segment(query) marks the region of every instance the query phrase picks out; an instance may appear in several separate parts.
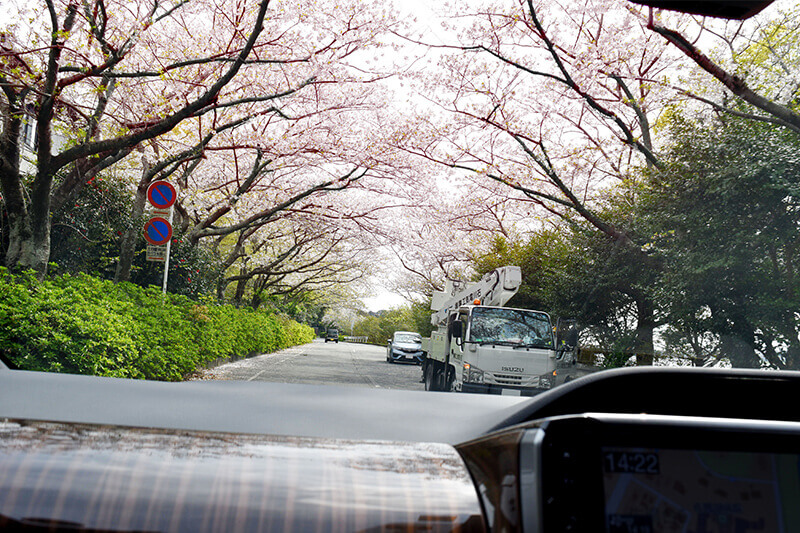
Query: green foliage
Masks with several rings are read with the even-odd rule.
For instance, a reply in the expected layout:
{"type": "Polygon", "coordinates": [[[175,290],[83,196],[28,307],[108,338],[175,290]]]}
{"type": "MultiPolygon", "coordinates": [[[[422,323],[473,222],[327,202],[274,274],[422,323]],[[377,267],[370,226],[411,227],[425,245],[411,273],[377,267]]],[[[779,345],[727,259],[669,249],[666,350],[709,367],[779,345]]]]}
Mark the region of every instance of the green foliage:
{"type": "Polygon", "coordinates": [[[797,108],[800,95],[795,79],[800,68],[800,36],[798,18],[800,11],[796,4],[789,3],[784,6],[776,6],[773,16],[762,24],[753,39],[743,39],[743,46],[732,52],[733,65],[737,75],[747,80],[751,88],[761,95],[771,100],[797,108]]]}
{"type": "Polygon", "coordinates": [[[420,333],[423,337],[430,336],[430,311],[427,311],[427,326],[423,322],[424,304],[416,304],[412,306],[405,306],[364,316],[354,324],[353,335],[358,336],[368,336],[370,344],[385,345],[395,331],[414,331],[420,333]]]}
{"type": "MultiPolygon", "coordinates": [[[[172,240],[170,254],[170,262],[168,276],[168,291],[195,299],[215,293],[218,282],[222,275],[222,262],[213,252],[210,248],[201,244],[192,244],[181,232],[176,231],[172,240]]],[[[162,286],[164,264],[160,262],[152,262],[146,261],[146,250],[143,237],[141,238],[139,251],[136,255],[130,281],[142,286],[156,285],[162,286]]]]}
{"type": "Polygon", "coordinates": [[[669,162],[668,170],[651,175],[639,207],[649,225],[652,238],[648,246],[662,257],[664,273],[659,280],[657,298],[674,328],[672,343],[693,346],[693,357],[708,356],[707,331],[718,339],[719,349],[736,366],[760,366],[767,360],[771,366],[797,368],[800,364],[799,325],[796,311],[800,306],[800,286],[795,273],[800,265],[798,228],[800,224],[800,140],[795,134],[777,126],[735,118],[705,122],[686,119],[675,113],[668,124],[672,144],[665,159],[669,162]],[[680,332],[685,340],[675,336],[680,332]]]}
{"type": "MultiPolygon", "coordinates": [[[[572,222],[532,234],[527,240],[511,242],[504,238],[495,238],[484,253],[473,259],[478,276],[504,265],[518,265],[522,270],[522,285],[518,293],[508,302],[507,306],[541,310],[549,313],[555,324],[559,318],[576,320],[582,332],[582,342],[623,352],[639,351],[649,354],[653,349],[646,344],[647,321],[651,316],[639,312],[640,308],[647,309],[648,295],[654,276],[649,257],[633,247],[611,240],[608,236],[585,224],[572,222]],[[635,319],[641,314],[642,320],[635,319]]],[[[632,228],[632,223],[620,214],[625,211],[614,204],[623,202],[620,197],[612,199],[603,216],[617,224],[632,228]]]]}
{"type": "Polygon", "coordinates": [[[263,306],[266,308],[275,310],[277,313],[285,315],[296,321],[310,326],[318,331],[325,331],[328,327],[333,325],[327,323],[323,320],[327,310],[326,306],[318,302],[318,297],[313,291],[300,291],[296,293],[288,296],[284,295],[279,296],[275,295],[265,296],[263,306]]]}
{"type": "Polygon", "coordinates": [[[32,370],[175,381],[205,364],[220,358],[268,352],[312,341],[314,329],[278,315],[208,302],[200,304],[180,295],[168,294],[165,299],[156,287],[142,288],[130,283],[115,284],[83,274],[60,276],[40,282],[31,274],[13,275],[0,267],[0,348],[4,356],[23,369],[32,370]]]}
{"type": "Polygon", "coordinates": [[[423,337],[430,337],[433,327],[431,320],[432,311],[430,308],[430,302],[418,303],[420,302],[411,303],[410,310],[410,317],[413,324],[410,330],[418,333],[423,337]]]}
{"type": "Polygon", "coordinates": [[[572,244],[569,240],[569,234],[565,226],[554,230],[544,230],[534,234],[526,241],[510,241],[504,237],[498,236],[491,241],[486,251],[472,258],[476,273],[476,279],[493,270],[503,266],[512,265],[521,267],[523,284],[517,294],[506,305],[513,307],[551,311],[556,307],[561,307],[566,283],[569,281],[565,276],[567,269],[574,261],[572,244]]]}
{"type": "Polygon", "coordinates": [[[132,200],[130,191],[120,181],[99,176],[90,181],[75,199],[65,204],[61,209],[53,213],[52,224],[50,261],[56,265],[56,271],[73,273],[84,272],[107,279],[113,278],[119,252],[120,238],[129,221],[132,200]]]}
{"type": "Polygon", "coordinates": [[[800,139],[795,133],[774,125],[732,117],[710,120],[686,119],[676,107],[661,121],[662,132],[670,142],[662,154],[664,169],[644,171],[642,176],[610,191],[602,208],[595,208],[604,220],[623,230],[631,243],[617,242],[581,221],[570,221],[554,230],[540,231],[526,241],[509,242],[499,238],[489,244],[485,254],[474,258],[479,275],[504,264],[516,264],[523,268],[523,288],[508,305],[539,308],[557,316],[577,319],[583,332],[581,339],[609,351],[605,366],[627,365],[629,354],[651,344],[655,327],[663,326],[659,337],[669,356],[699,364],[724,357],[737,367],[800,368],[800,278],[796,274],[800,269],[800,139]]]}
{"type": "Polygon", "coordinates": [[[661,123],[670,144],[662,155],[665,168],[648,170],[640,178],[610,190],[603,207],[595,209],[605,221],[624,231],[630,243],[617,242],[583,222],[571,220],[553,230],[540,231],[525,241],[511,242],[498,238],[489,244],[485,254],[474,258],[478,275],[505,264],[516,264],[523,268],[523,288],[508,305],[539,308],[556,316],[576,318],[582,330],[582,342],[608,350],[604,366],[628,365],[630,352],[650,353],[655,328],[661,325],[660,339],[666,355],[699,364],[723,357],[738,367],[800,368],[800,279],[796,274],[800,268],[800,159],[800,138],[780,127],[731,117],[722,120],[687,120],[676,107],[661,123]]]}

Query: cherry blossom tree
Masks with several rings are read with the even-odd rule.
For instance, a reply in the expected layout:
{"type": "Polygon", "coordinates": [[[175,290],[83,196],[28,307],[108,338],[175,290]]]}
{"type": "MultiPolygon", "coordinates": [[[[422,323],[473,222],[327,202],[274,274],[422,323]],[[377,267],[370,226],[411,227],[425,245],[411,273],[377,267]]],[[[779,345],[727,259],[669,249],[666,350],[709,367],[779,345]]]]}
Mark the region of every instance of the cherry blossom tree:
{"type": "Polygon", "coordinates": [[[219,285],[219,297],[223,298],[227,286],[235,283],[235,292],[230,299],[241,304],[245,295],[249,295],[251,305],[256,307],[267,297],[285,297],[303,293],[323,294],[337,291],[341,287],[354,286],[363,282],[370,271],[370,246],[364,242],[360,233],[340,223],[325,223],[315,219],[302,221],[295,218],[271,224],[248,235],[246,239],[239,239],[228,257],[236,260],[219,285]]]}
{"type": "MultiPolygon", "coordinates": [[[[143,212],[143,192],[157,171],[162,178],[171,172],[179,189],[176,228],[195,246],[203,240],[221,254],[224,268],[232,270],[221,281],[219,293],[231,282],[237,282],[236,300],[240,300],[248,283],[259,293],[266,289],[277,290],[275,284],[266,282],[267,276],[280,277],[283,287],[329,288],[338,273],[341,283],[358,279],[373,245],[364,246],[363,242],[381,230],[375,225],[376,213],[384,208],[378,196],[390,185],[402,181],[405,163],[381,146],[382,140],[395,126],[383,116],[380,105],[370,93],[385,97],[385,93],[374,90],[370,81],[357,84],[364,90],[352,92],[348,98],[326,98],[324,108],[311,101],[312,112],[297,116],[299,92],[290,103],[294,109],[291,117],[283,112],[253,121],[239,121],[218,129],[195,146],[161,161],[140,181],[139,202],[134,218],[143,212]],[[283,284],[287,267],[291,272],[292,285],[283,284]],[[362,194],[344,194],[353,187],[362,194]],[[354,250],[364,255],[357,261],[354,250]]],[[[118,278],[125,279],[122,267],[118,278]]],[[[138,237],[134,228],[131,237],[138,237]]]]}
{"type": "Polygon", "coordinates": [[[647,22],[647,27],[681,52],[707,75],[704,79],[695,78],[691,87],[683,87],[682,94],[709,106],[716,111],[763,122],[776,123],[800,134],[800,115],[795,105],[800,86],[800,64],[796,55],[798,46],[798,10],[795,3],[778,2],[764,13],[746,21],[729,21],[696,17],[691,24],[676,25],[668,12],[647,12],[640,17],[647,22]],[[738,109],[730,95],[745,105],[745,109],[738,109]],[[710,45],[700,46],[699,42],[715,44],[712,51],[703,51],[710,45]],[[717,83],[710,85],[708,75],[717,83]]]}
{"type": "MultiPolygon", "coordinates": [[[[524,232],[542,227],[549,215],[570,220],[577,215],[607,237],[609,244],[638,250],[643,265],[649,261],[624,226],[603,216],[604,191],[616,184],[632,183],[639,178],[638,168],[661,166],[651,124],[675,93],[665,82],[681,68],[680,57],[662,40],[658,40],[635,11],[629,11],[626,1],[586,0],[579,2],[542,2],[523,0],[510,6],[488,3],[470,13],[463,12],[450,25],[459,35],[458,41],[438,47],[443,57],[436,67],[447,71],[447,76],[420,76],[426,93],[441,112],[420,117],[416,131],[425,133],[403,140],[405,148],[420,157],[463,172],[474,196],[501,198],[517,203],[519,212],[529,217],[524,232]]],[[[645,293],[637,302],[639,351],[652,353],[653,330],[657,325],[654,306],[645,293]]]]}
{"type": "Polygon", "coordinates": [[[625,240],[626,235],[599,218],[591,207],[597,196],[594,192],[616,182],[635,178],[631,170],[638,165],[659,165],[649,124],[672,95],[661,83],[665,75],[678,67],[675,54],[648,31],[644,22],[627,10],[625,2],[604,0],[536,3],[532,0],[520,2],[511,9],[491,4],[456,21],[462,28],[455,53],[446,54],[440,66],[450,75],[427,78],[428,94],[441,94],[434,102],[451,117],[448,123],[427,121],[428,136],[421,140],[411,138],[412,150],[424,157],[476,174],[481,181],[494,180],[537,203],[545,211],[560,215],[574,211],[614,239],[625,240]]]}
{"type": "MultiPolygon", "coordinates": [[[[439,48],[445,56],[441,64],[451,75],[425,78],[425,94],[434,94],[443,118],[430,114],[420,118],[417,130],[426,134],[408,138],[405,147],[417,155],[471,175],[473,191],[535,203],[538,212],[569,220],[579,217],[605,236],[608,246],[620,247],[647,272],[657,271],[659,264],[629,229],[631,220],[607,217],[608,213],[624,214],[618,207],[635,203],[642,167],[661,170],[660,145],[651,125],[671,103],[689,98],[723,112],[783,125],[794,130],[797,84],[792,70],[795,17],[722,25],[681,15],[652,14],[623,2],[600,1],[539,3],[525,0],[512,10],[492,5],[457,17],[453,25],[463,27],[459,43],[439,48]],[[736,105],[707,82],[688,85],[698,77],[680,50],[753,108],[736,105]],[[718,35],[731,56],[726,62],[701,53],[696,43],[697,35],[718,35]],[[616,210],[607,208],[614,184],[616,210]],[[623,202],[618,195],[632,196],[623,202]],[[667,37],[659,42],[653,35],[667,37]]],[[[653,332],[660,319],[651,294],[623,287],[633,299],[638,349],[652,354],[653,332]]]]}
{"type": "Polygon", "coordinates": [[[0,179],[8,221],[5,263],[12,267],[45,270],[49,253],[49,212],[72,196],[97,173],[119,163],[135,152],[152,150],[138,184],[140,192],[148,180],[187,168],[199,157],[206,158],[214,136],[247,122],[258,129],[272,116],[291,117],[310,112],[282,102],[304,91],[308,94],[305,101],[325,98],[326,86],[340,82],[345,60],[363,53],[364,43],[378,43],[377,37],[393,21],[385,10],[353,4],[321,6],[314,2],[162,2],[155,0],[131,2],[48,0],[42,5],[13,4],[2,32],[2,75],[4,125],[0,142],[0,179]],[[26,155],[19,147],[29,124],[36,128],[36,154],[31,159],[33,178],[27,181],[26,155]]]}
{"type": "MultiPolygon", "coordinates": [[[[180,104],[153,106],[146,120],[120,122],[117,129],[108,138],[100,138],[99,117],[106,114],[109,98],[117,86],[118,78],[112,74],[128,65],[149,29],[162,25],[180,26],[185,20],[174,15],[181,6],[162,5],[157,2],[115,6],[100,2],[92,6],[75,2],[57,3],[49,1],[44,5],[20,6],[4,35],[2,75],[4,127],[0,141],[0,177],[9,225],[9,245],[5,255],[7,266],[45,271],[50,249],[50,216],[53,185],[59,172],[71,168],[75,174],[85,174],[119,161],[137,145],[170,131],[187,118],[207,112],[213,107],[223,89],[237,74],[253,50],[262,31],[268,4],[266,0],[259,4],[256,13],[249,8],[247,30],[230,35],[230,46],[219,59],[203,58],[197,64],[209,68],[204,77],[193,71],[194,86],[175,95],[180,104]],[[21,129],[27,120],[35,122],[36,135],[35,174],[30,187],[30,203],[26,199],[21,163],[21,129]],[[70,131],[64,132],[69,141],[62,147],[54,146],[53,137],[59,126],[70,131]],[[86,101],[92,93],[97,97],[86,101]],[[76,135],[77,128],[85,130],[76,135]]],[[[132,73],[144,93],[149,86],[141,77],[132,73]]],[[[183,26],[184,35],[191,29],[183,26]]]]}
{"type": "Polygon", "coordinates": [[[523,225],[519,218],[519,206],[501,198],[489,196],[475,190],[467,180],[453,172],[445,173],[429,163],[430,178],[412,187],[396,186],[392,191],[391,201],[384,195],[384,209],[378,222],[386,229],[380,233],[381,252],[383,259],[383,273],[384,285],[411,302],[427,302],[434,291],[443,290],[446,279],[463,281],[471,279],[474,274],[471,267],[472,259],[494,235],[514,235],[523,225]]]}

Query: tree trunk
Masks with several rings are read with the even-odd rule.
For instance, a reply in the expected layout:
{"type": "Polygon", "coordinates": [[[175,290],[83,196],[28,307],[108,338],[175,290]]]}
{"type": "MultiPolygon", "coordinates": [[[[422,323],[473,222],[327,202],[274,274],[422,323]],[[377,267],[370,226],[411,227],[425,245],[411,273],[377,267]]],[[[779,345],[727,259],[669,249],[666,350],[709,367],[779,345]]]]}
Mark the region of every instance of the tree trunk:
{"type": "Polygon", "coordinates": [[[655,325],[654,314],[654,305],[648,300],[637,301],[637,326],[635,342],[636,362],[636,366],[649,366],[653,365],[654,359],[654,341],[653,341],[655,325]]]}
{"type": "Polygon", "coordinates": [[[124,234],[121,242],[120,255],[115,274],[115,282],[125,281],[129,281],[133,261],[136,249],[136,245],[143,231],[144,211],[146,204],[147,191],[151,178],[147,161],[143,159],[143,167],[142,177],[137,187],[136,193],[130,219],[129,225],[124,234]]]}
{"type": "Polygon", "coordinates": [[[760,359],[756,353],[754,347],[754,335],[752,331],[748,332],[737,331],[727,335],[722,335],[721,350],[723,356],[727,356],[734,368],[760,368],[761,364],[760,359]]]}
{"type": "Polygon", "coordinates": [[[268,279],[264,276],[260,276],[253,279],[253,293],[251,299],[250,305],[254,310],[258,310],[261,305],[262,301],[262,295],[268,279]]]}
{"type": "Polygon", "coordinates": [[[5,265],[10,268],[15,268],[22,257],[28,253],[26,249],[32,238],[28,210],[20,174],[20,155],[22,116],[21,101],[12,94],[8,94],[9,103],[5,113],[2,135],[0,139],[0,190],[3,198],[8,219],[8,230],[9,245],[5,255],[5,265]]]}
{"type": "MultiPolygon", "coordinates": [[[[243,276],[246,272],[246,265],[247,261],[245,260],[240,266],[240,273],[243,277],[237,281],[235,293],[233,300],[236,307],[241,307],[243,302],[246,289],[249,282],[250,278],[243,276]]],[[[223,273],[223,279],[224,277],[224,271],[223,273]]]]}
{"type": "MultiPolygon", "coordinates": [[[[7,195],[6,187],[2,188],[5,196],[9,223],[9,245],[7,250],[5,262],[7,267],[14,270],[35,270],[40,278],[46,275],[50,252],[49,187],[52,179],[45,179],[40,181],[37,177],[33,188],[31,205],[27,206],[22,198],[14,198],[17,192],[15,187],[8,187],[12,195],[7,195]]],[[[17,178],[18,183],[22,182],[17,178]]]]}
{"type": "Polygon", "coordinates": [[[249,280],[245,278],[238,281],[236,287],[234,298],[234,303],[236,307],[241,307],[243,301],[246,288],[249,280]]]}
{"type": "Polygon", "coordinates": [[[786,362],[784,368],[792,370],[800,370],[800,349],[795,343],[790,344],[785,355],[786,362]]]}
{"type": "Polygon", "coordinates": [[[225,280],[223,273],[220,276],[217,281],[217,298],[220,302],[224,300],[225,291],[226,291],[228,283],[225,280]]]}
{"type": "Polygon", "coordinates": [[[40,279],[46,275],[50,252],[50,225],[42,222],[41,218],[31,217],[31,226],[23,221],[19,225],[11,223],[10,240],[9,250],[15,249],[19,251],[15,258],[7,255],[7,262],[11,268],[18,270],[27,270],[31,269],[36,271],[40,279]]]}

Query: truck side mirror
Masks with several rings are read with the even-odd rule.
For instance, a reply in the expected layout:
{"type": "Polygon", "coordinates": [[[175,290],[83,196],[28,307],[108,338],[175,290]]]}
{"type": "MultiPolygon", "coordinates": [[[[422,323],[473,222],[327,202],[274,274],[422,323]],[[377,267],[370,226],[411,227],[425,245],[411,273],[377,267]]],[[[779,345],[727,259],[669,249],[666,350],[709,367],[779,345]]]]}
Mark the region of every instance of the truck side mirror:
{"type": "Polygon", "coordinates": [[[567,333],[565,340],[567,345],[573,348],[577,346],[578,342],[578,332],[576,328],[571,328],[567,333]]]}
{"type": "Polygon", "coordinates": [[[559,349],[574,349],[578,343],[578,333],[579,333],[576,321],[573,319],[565,319],[559,318],[556,324],[556,344],[559,349]]]}
{"type": "Polygon", "coordinates": [[[463,338],[463,324],[460,320],[456,320],[451,323],[450,328],[450,333],[452,337],[457,338],[463,338]]]}

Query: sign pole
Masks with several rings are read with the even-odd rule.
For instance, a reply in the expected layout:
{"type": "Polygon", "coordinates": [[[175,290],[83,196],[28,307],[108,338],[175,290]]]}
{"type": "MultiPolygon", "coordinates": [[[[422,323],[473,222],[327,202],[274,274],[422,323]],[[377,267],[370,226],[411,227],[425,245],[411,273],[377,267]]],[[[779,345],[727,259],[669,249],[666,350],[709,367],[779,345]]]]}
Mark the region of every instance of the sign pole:
{"type": "MultiPolygon", "coordinates": [[[[168,279],[168,272],[170,261],[170,256],[172,239],[170,238],[166,244],[166,254],[165,259],[162,286],[162,293],[164,296],[166,295],[168,279]]],[[[169,211],[169,222],[171,226],[173,222],[173,216],[174,206],[170,206],[169,211]]]]}
{"type": "Polygon", "coordinates": [[[172,225],[174,213],[174,205],[178,196],[174,186],[165,180],[157,180],[150,184],[147,191],[147,199],[154,209],[152,218],[145,224],[144,238],[149,244],[147,251],[147,261],[164,261],[164,269],[162,283],[162,297],[166,295],[168,280],[168,273],[173,232],[172,225]]]}

